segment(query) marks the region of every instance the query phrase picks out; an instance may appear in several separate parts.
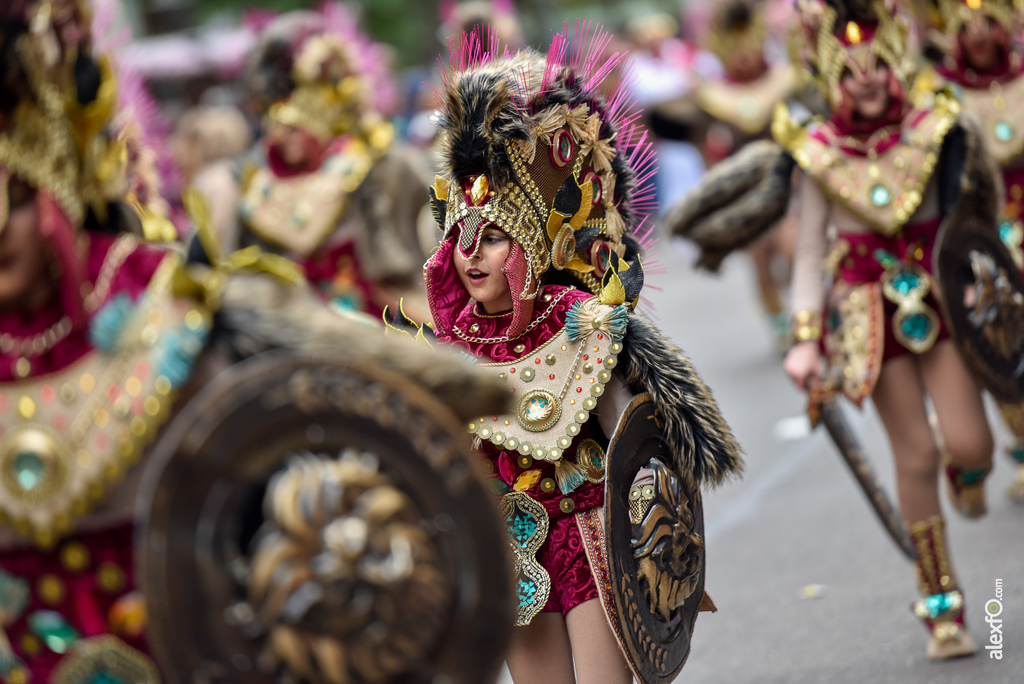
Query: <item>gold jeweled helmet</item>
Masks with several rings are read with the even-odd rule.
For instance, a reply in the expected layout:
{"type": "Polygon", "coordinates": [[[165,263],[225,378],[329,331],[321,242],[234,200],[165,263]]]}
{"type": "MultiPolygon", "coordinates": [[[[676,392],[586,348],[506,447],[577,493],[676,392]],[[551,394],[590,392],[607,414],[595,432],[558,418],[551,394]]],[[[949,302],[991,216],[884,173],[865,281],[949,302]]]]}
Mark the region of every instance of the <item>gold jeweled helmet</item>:
{"type": "Polygon", "coordinates": [[[66,307],[77,324],[85,317],[80,287],[84,273],[78,241],[79,232],[90,227],[142,231],[147,238],[167,240],[178,236],[165,214],[167,207],[159,191],[160,179],[151,138],[158,113],[139,78],[96,47],[102,17],[94,16],[93,7],[84,0],[14,0],[0,7],[0,232],[8,222],[10,184],[15,178],[34,189],[39,212],[38,229],[45,235],[60,266],[66,307]],[[111,207],[130,206],[140,222],[136,225],[130,212],[119,211],[110,216],[111,207]]]}
{"type": "Polygon", "coordinates": [[[251,90],[263,100],[269,121],[304,130],[326,144],[343,134],[364,138],[387,137],[385,144],[390,142],[393,133],[381,114],[392,108],[395,95],[387,66],[388,59],[381,46],[372,42],[359,29],[355,18],[338,2],[322,2],[315,11],[300,11],[282,15],[264,29],[247,65],[246,79],[251,90]]]}
{"type": "Polygon", "coordinates": [[[766,28],[759,3],[749,0],[729,0],[713,3],[708,29],[707,46],[711,52],[724,61],[737,52],[762,51],[766,38],[766,28]]]}
{"type": "Polygon", "coordinates": [[[546,57],[532,50],[502,53],[496,38],[484,39],[476,32],[453,40],[451,61],[443,74],[443,94],[438,118],[442,171],[430,190],[435,217],[444,235],[441,246],[424,269],[438,336],[448,335],[452,320],[470,300],[451,264],[454,248],[467,257],[478,251],[483,229],[490,224],[508,234],[515,241],[503,269],[513,295],[513,315],[507,336],[514,339],[528,325],[541,282],[567,283],[596,294],[609,287],[619,292],[619,302],[635,305],[644,279],[639,250],[649,231],[643,221],[655,202],[650,184],[655,156],[622,77],[622,53],[606,54],[612,37],[601,29],[578,23],[574,35],[566,27],[554,37],[546,57]]]}
{"type": "Polygon", "coordinates": [[[834,110],[842,107],[842,96],[839,83],[847,68],[858,78],[870,79],[880,62],[884,62],[904,93],[908,92],[917,68],[914,56],[908,48],[909,27],[901,16],[897,16],[893,0],[797,0],[797,8],[803,28],[805,44],[803,54],[805,64],[815,83],[828,99],[834,110]]]}

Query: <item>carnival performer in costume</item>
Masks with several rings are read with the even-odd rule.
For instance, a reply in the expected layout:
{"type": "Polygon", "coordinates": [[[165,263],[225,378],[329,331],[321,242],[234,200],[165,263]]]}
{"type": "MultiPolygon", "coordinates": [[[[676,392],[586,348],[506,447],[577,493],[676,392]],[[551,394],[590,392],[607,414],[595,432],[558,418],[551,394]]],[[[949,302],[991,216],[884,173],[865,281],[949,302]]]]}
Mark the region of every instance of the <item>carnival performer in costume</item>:
{"type": "Polygon", "coordinates": [[[942,245],[969,230],[991,238],[992,249],[1011,263],[996,235],[997,179],[978,130],[959,116],[959,104],[947,93],[937,93],[930,108],[913,107],[906,96],[916,63],[907,50],[907,26],[884,3],[809,3],[799,5],[809,35],[805,55],[831,106],[831,118],[798,124],[781,107],[772,128],[779,146],[762,143],[712,173],[695,195],[673,209],[669,227],[696,240],[703,248],[703,263],[714,268],[726,253],[764,230],[787,210],[793,164],[799,165],[799,232],[793,286],[794,344],[784,363],[795,384],[811,393],[812,415],[821,402],[843,393],[858,405],[870,396],[887,431],[895,459],[900,508],[913,542],[921,598],[912,608],[929,630],[928,656],[939,659],[972,654],[976,650],[964,624],[964,601],[951,561],[939,503],[940,450],[929,424],[926,399],[934,406],[947,459],[945,468],[954,507],[968,516],[984,511],[984,480],[990,468],[993,443],[977,383],[950,338],[951,311],[975,308],[974,324],[986,335],[997,333],[982,320],[1001,320],[1009,313],[991,278],[1000,273],[1004,284],[1012,280],[973,249],[961,249],[953,271],[975,273],[969,289],[943,292],[941,317],[935,291],[941,281],[932,268],[949,256],[942,245]],[[825,227],[835,225],[831,239],[825,227]]]}
{"type": "MultiPolygon", "coordinates": [[[[615,643],[630,626],[616,615],[611,582],[601,514],[607,486],[625,503],[633,482],[605,481],[606,455],[624,409],[640,394],[653,399],[681,481],[714,484],[741,470],[739,450],[711,395],[680,351],[634,311],[644,279],[639,250],[653,159],[627,92],[608,76],[617,72],[622,55],[602,56],[611,36],[586,26],[556,34],[546,57],[527,49],[513,55],[475,33],[453,42],[452,62],[446,72],[439,121],[443,167],[430,192],[443,239],[424,269],[437,340],[473,357],[504,382],[516,408],[513,414],[482,415],[470,424],[500,499],[515,557],[518,593],[517,628],[507,660],[515,682],[631,681],[631,672],[644,682],[643,664],[626,648],[626,660],[615,643]]],[[[674,570],[654,570],[673,576],[661,607],[667,620],[687,600],[702,601],[694,584],[703,542],[684,515],[674,521],[666,548],[679,548],[674,570]]],[[[653,486],[639,474],[631,495],[638,524],[649,514],[653,486]]]]}
{"type": "Polygon", "coordinates": [[[265,132],[252,156],[237,163],[214,166],[194,181],[211,206],[213,221],[225,252],[254,245],[294,260],[325,299],[343,310],[380,313],[384,305],[416,287],[424,257],[416,237],[417,220],[427,207],[415,189],[430,177],[423,155],[393,144],[394,132],[386,117],[394,95],[382,47],[370,42],[339,3],[324,3],[317,12],[298,12],[279,17],[265,29],[246,69],[249,86],[266,104],[265,132]]]}
{"type": "MultiPolygon", "coordinates": [[[[1022,208],[1024,204],[1024,128],[1016,122],[1013,114],[1024,102],[1024,69],[1021,42],[1022,15],[1020,3],[1003,0],[936,0],[919,4],[926,19],[924,25],[928,48],[925,54],[936,58],[936,70],[943,79],[960,87],[959,94],[964,111],[979,119],[987,147],[1001,167],[1005,192],[999,231],[1019,266],[1024,267],[1022,208]]],[[[1009,454],[1019,466],[1015,482],[1010,491],[1011,499],[1024,504],[1024,406],[1001,404],[1003,415],[1017,439],[1009,454]]]]}
{"type": "Polygon", "coordinates": [[[146,243],[139,237],[149,216],[140,200],[147,176],[137,165],[145,159],[137,104],[127,100],[111,61],[92,53],[89,5],[75,0],[33,0],[5,4],[0,12],[0,471],[0,676],[6,682],[159,681],[146,650],[147,612],[138,585],[133,555],[134,505],[149,445],[180,404],[217,371],[235,360],[272,347],[335,344],[358,363],[387,366],[459,404],[462,396],[476,395],[471,404],[501,405],[476,375],[447,359],[423,356],[374,337],[334,314],[307,288],[291,263],[250,249],[241,260],[221,256],[212,237],[203,238],[202,263],[186,269],[181,251],[146,243]],[[426,367],[447,377],[440,386],[421,374],[426,367]],[[207,343],[217,305],[218,334],[207,343]]]}
{"type": "MultiPolygon", "coordinates": [[[[690,96],[656,107],[651,114],[658,135],[672,136],[682,134],[701,149],[706,166],[711,167],[754,141],[768,138],[772,112],[776,103],[795,98],[800,94],[801,84],[797,71],[788,60],[772,64],[766,55],[767,25],[766,18],[769,2],[750,0],[730,0],[713,3],[709,20],[703,30],[705,46],[722,62],[724,73],[721,78],[699,80],[690,96]]],[[[748,247],[764,309],[771,319],[773,331],[781,350],[786,350],[789,342],[789,320],[782,291],[788,274],[780,278],[779,271],[788,272],[792,263],[796,232],[796,220],[791,218],[780,223],[777,228],[748,247]]]]}

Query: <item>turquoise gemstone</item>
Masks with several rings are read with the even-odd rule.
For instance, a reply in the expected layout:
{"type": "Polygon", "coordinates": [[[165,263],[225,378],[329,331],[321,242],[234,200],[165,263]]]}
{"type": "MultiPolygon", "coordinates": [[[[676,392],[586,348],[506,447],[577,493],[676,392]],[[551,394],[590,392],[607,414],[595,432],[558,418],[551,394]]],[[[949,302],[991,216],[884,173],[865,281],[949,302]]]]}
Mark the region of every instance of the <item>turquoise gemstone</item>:
{"type": "Polygon", "coordinates": [[[887,188],[881,185],[874,185],[870,191],[870,198],[872,203],[876,206],[881,207],[887,205],[891,200],[891,193],[887,188]]]}
{"type": "Polygon", "coordinates": [[[1000,239],[1005,243],[1009,243],[1012,237],[1013,225],[1008,221],[1002,221],[999,226],[999,231],[1000,239]]]}
{"type": "Polygon", "coordinates": [[[893,285],[900,294],[906,296],[919,285],[920,279],[917,273],[909,270],[901,270],[893,279],[893,285]]]}
{"type": "Polygon", "coordinates": [[[537,532],[537,522],[531,516],[523,514],[516,514],[507,519],[508,532],[513,541],[518,544],[521,548],[525,548],[529,539],[537,532]]]}
{"type": "Polygon", "coordinates": [[[46,478],[46,465],[42,458],[34,452],[25,451],[17,454],[13,464],[16,479],[20,487],[26,491],[33,491],[43,484],[46,478]]]}
{"type": "Polygon", "coordinates": [[[997,139],[1002,142],[1007,142],[1012,139],[1014,132],[1013,126],[1004,121],[1000,121],[995,126],[994,131],[997,139]]]}
{"type": "Polygon", "coordinates": [[[31,631],[46,644],[51,651],[58,654],[64,654],[81,637],[78,633],[61,614],[54,611],[39,610],[28,616],[28,623],[31,631]]]}
{"type": "Polygon", "coordinates": [[[520,579],[517,584],[517,593],[520,605],[521,606],[526,606],[533,602],[538,589],[536,583],[531,580],[526,580],[520,579]]]}
{"type": "Polygon", "coordinates": [[[130,684],[130,683],[107,672],[103,671],[96,672],[89,681],[89,684],[130,684]]]}
{"type": "Polygon", "coordinates": [[[907,337],[913,340],[922,340],[927,338],[932,328],[932,322],[926,315],[919,313],[914,313],[903,320],[901,324],[901,330],[907,337]]]}
{"type": "Polygon", "coordinates": [[[551,410],[550,405],[551,403],[549,398],[543,395],[540,395],[530,398],[524,411],[525,418],[531,422],[538,422],[543,420],[549,415],[551,410]]]}
{"type": "Polygon", "coordinates": [[[946,613],[952,607],[953,601],[953,595],[951,591],[948,593],[938,594],[932,595],[924,599],[924,603],[929,613],[930,618],[934,620],[946,613]]]}
{"type": "Polygon", "coordinates": [[[509,485],[499,478],[489,478],[489,485],[493,493],[500,495],[507,494],[510,490],[509,485]]]}

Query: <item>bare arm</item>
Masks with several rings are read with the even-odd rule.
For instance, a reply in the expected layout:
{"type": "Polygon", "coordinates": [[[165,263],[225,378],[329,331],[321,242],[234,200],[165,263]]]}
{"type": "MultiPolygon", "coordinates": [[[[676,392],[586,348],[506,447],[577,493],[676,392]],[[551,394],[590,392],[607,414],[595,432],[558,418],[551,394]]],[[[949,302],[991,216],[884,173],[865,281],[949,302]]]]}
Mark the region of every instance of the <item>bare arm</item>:
{"type": "Polygon", "coordinates": [[[802,174],[800,180],[800,198],[798,232],[793,266],[792,308],[795,326],[794,333],[796,340],[786,357],[783,368],[799,388],[808,390],[822,371],[818,341],[821,334],[820,314],[824,305],[824,262],[826,254],[826,225],[830,210],[830,203],[824,193],[808,175],[802,174]]]}
{"type": "Polygon", "coordinates": [[[824,304],[824,262],[826,255],[826,224],[829,216],[830,202],[818,185],[807,174],[801,173],[799,177],[799,215],[797,240],[794,258],[792,290],[792,310],[794,314],[804,311],[820,312],[824,304]]]}

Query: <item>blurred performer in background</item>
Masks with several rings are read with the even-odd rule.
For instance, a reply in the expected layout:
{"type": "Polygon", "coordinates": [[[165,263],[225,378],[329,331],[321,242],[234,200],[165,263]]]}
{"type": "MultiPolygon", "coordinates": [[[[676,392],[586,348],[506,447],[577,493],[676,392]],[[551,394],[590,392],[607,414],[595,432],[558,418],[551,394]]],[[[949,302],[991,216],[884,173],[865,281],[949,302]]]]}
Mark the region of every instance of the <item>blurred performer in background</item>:
{"type": "MultiPolygon", "coordinates": [[[[801,88],[797,72],[786,58],[773,64],[767,54],[767,28],[765,14],[769,3],[752,0],[729,0],[713,4],[701,41],[722,61],[724,72],[721,78],[707,79],[697,83],[692,96],[665,104],[655,109],[652,116],[656,132],[664,136],[684,134],[701,149],[705,163],[709,168],[738,151],[750,142],[768,137],[773,109],[778,102],[793,98],[801,88]]],[[[771,320],[773,332],[780,350],[785,351],[789,342],[789,321],[782,294],[792,261],[796,230],[796,219],[786,219],[774,230],[751,245],[747,250],[752,260],[762,303],[771,320]]]]}
{"type": "MultiPolygon", "coordinates": [[[[1024,83],[1021,3],[1008,0],[936,0],[931,2],[919,2],[919,16],[925,17],[926,55],[935,59],[937,72],[943,78],[960,86],[960,98],[965,111],[981,121],[980,131],[1002,171],[1005,193],[999,232],[1018,265],[1024,267],[1022,210],[1024,206],[1024,128],[1013,113],[1024,107],[1024,83]]],[[[1009,454],[1019,466],[1015,482],[1009,493],[1015,502],[1024,503],[1024,406],[1001,404],[1002,412],[1016,439],[1009,454]]]]}
{"type": "Polygon", "coordinates": [[[3,5],[0,41],[3,86],[0,90],[0,396],[0,511],[0,677],[7,682],[46,682],[56,672],[109,659],[112,674],[134,681],[153,681],[152,666],[144,656],[145,609],[133,573],[131,509],[139,469],[130,470],[169,413],[171,395],[188,379],[211,324],[210,314],[201,304],[176,298],[170,291],[179,256],[141,243],[140,189],[155,178],[153,168],[142,170],[137,163],[154,157],[142,148],[143,132],[129,116],[134,107],[120,88],[111,62],[91,52],[91,9],[84,1],[20,1],[3,5]]]}
{"type": "Polygon", "coordinates": [[[900,507],[913,542],[921,598],[912,608],[929,630],[928,655],[936,660],[972,654],[976,648],[964,625],[964,601],[952,564],[939,502],[938,474],[944,459],[928,419],[928,399],[938,417],[949,492],[956,511],[970,518],[985,513],[984,483],[991,466],[993,442],[977,382],[1019,398],[1019,382],[1013,374],[1020,355],[1020,275],[997,235],[998,180],[981,136],[948,92],[935,93],[929,108],[915,108],[907,98],[917,59],[907,51],[907,26],[884,3],[806,1],[798,5],[807,35],[804,55],[832,110],[828,120],[800,124],[781,108],[771,129],[779,145],[758,142],[708,175],[699,191],[670,214],[671,227],[701,243],[704,263],[713,267],[731,250],[753,239],[787,211],[793,164],[799,165],[799,233],[793,280],[794,343],[784,367],[797,385],[810,392],[812,417],[823,402],[842,394],[858,404],[870,396],[885,426],[895,458],[900,507]]]}
{"type": "Polygon", "coordinates": [[[500,498],[515,559],[518,599],[516,633],[507,660],[515,682],[629,682],[633,674],[643,683],[678,672],[685,660],[697,609],[711,604],[703,592],[703,544],[699,485],[717,483],[741,470],[740,452],[712,397],[682,353],[634,311],[644,281],[639,252],[645,214],[650,208],[653,155],[628,93],[614,78],[622,55],[604,56],[611,36],[584,23],[576,34],[556,33],[546,57],[527,49],[509,57],[496,40],[482,41],[478,33],[462,36],[445,77],[439,121],[443,167],[430,192],[443,241],[424,269],[438,339],[479,360],[505,384],[517,408],[512,414],[483,414],[470,425],[500,498]],[[629,440],[631,416],[652,402],[658,419],[639,421],[664,448],[659,457],[634,446],[616,449],[615,443],[629,440]],[[659,644],[660,663],[649,657],[652,638],[659,644]],[[615,490],[607,499],[620,508],[604,510],[606,487],[615,490]],[[623,535],[604,541],[606,528],[623,535]]]}
{"type": "Polygon", "coordinates": [[[214,227],[226,252],[254,244],[294,260],[323,297],[342,310],[380,314],[385,303],[397,301],[402,293],[416,301],[410,290],[416,287],[424,257],[417,239],[416,222],[426,205],[426,197],[412,190],[429,178],[429,171],[420,154],[393,144],[393,129],[386,119],[393,93],[385,52],[360,33],[342,6],[325,2],[317,12],[299,12],[281,16],[266,27],[246,70],[251,89],[262,97],[267,107],[264,133],[252,155],[236,163],[215,165],[196,178],[195,185],[211,206],[214,227]]]}
{"type": "MultiPolygon", "coordinates": [[[[329,310],[306,285],[292,262],[250,248],[241,260],[222,255],[206,226],[188,266],[179,250],[144,242],[144,225],[155,216],[144,199],[154,193],[152,156],[144,148],[139,104],[122,88],[111,60],[94,54],[88,3],[72,0],[25,0],[0,8],[0,678],[7,683],[120,681],[153,684],[161,680],[146,654],[150,598],[139,593],[141,566],[136,566],[137,496],[144,469],[152,465],[150,444],[198,388],[231,362],[276,347],[310,360],[309,348],[341,349],[330,363],[320,363],[319,379],[346,373],[350,383],[343,395],[385,402],[398,411],[405,391],[392,380],[371,377],[386,367],[401,379],[401,387],[429,397],[430,412],[452,399],[464,420],[484,406],[499,411],[506,393],[446,355],[427,354],[368,333],[329,310]]],[[[317,601],[302,603],[313,617],[289,609],[287,648],[267,651],[271,670],[280,663],[301,671],[312,658],[308,644],[316,641],[321,657],[330,657],[333,680],[344,681],[336,654],[352,634],[319,620],[317,601]]],[[[197,598],[203,584],[179,563],[166,581],[156,583],[162,596],[185,586],[186,600],[175,602],[218,635],[231,628],[223,615],[236,596],[218,607],[197,598]]],[[[430,665],[451,610],[419,629],[426,648],[395,656],[364,648],[367,659],[386,658],[388,674],[407,675],[430,665]]],[[[302,395],[276,404],[275,411],[297,410],[291,445],[301,449],[323,442],[301,410],[318,402],[300,381],[310,374],[286,375],[272,384],[302,395]]],[[[340,465],[329,452],[318,467],[327,481],[342,484],[354,475],[395,502],[394,487],[379,489],[388,480],[383,470],[357,456],[358,467],[340,465]]],[[[244,448],[252,423],[228,436],[239,451],[224,476],[244,472],[249,479],[253,459],[269,474],[285,466],[285,455],[244,448]]],[[[493,672],[503,642],[504,579],[490,593],[488,620],[494,647],[475,646],[480,668],[493,672]]],[[[362,430],[402,431],[386,424],[384,408],[356,419],[321,409],[338,424],[359,425],[348,435],[350,447],[362,430]]],[[[459,460],[467,447],[452,437],[422,443],[433,449],[438,470],[459,460]]],[[[418,431],[444,430],[441,421],[458,426],[456,418],[423,411],[428,401],[415,399],[418,431]]],[[[278,625],[272,607],[253,619],[263,621],[247,636],[254,662],[263,642],[253,641],[278,625]]],[[[443,583],[457,593],[463,575],[442,552],[435,555],[443,583]]],[[[483,487],[461,465],[467,500],[489,503],[483,487]]],[[[390,591],[404,591],[401,562],[374,586],[390,591]]],[[[470,514],[496,533],[500,529],[491,509],[479,506],[470,514]]],[[[317,578],[357,586],[346,565],[317,578]]],[[[371,508],[384,533],[402,537],[380,506],[371,508]]],[[[379,456],[423,463],[406,445],[379,456]]],[[[234,563],[246,561],[248,539],[233,539],[234,563]]],[[[171,518],[200,509],[194,497],[171,509],[171,518]]],[[[189,485],[199,484],[193,464],[178,470],[189,485]]],[[[403,557],[411,569],[427,560],[410,550],[403,557]]],[[[200,458],[201,471],[214,478],[219,468],[200,458]]],[[[280,355],[270,367],[282,370],[296,362],[280,355]]],[[[161,624],[165,643],[181,621],[161,624]]],[[[210,411],[198,412],[206,427],[218,426],[210,411]]],[[[317,524],[329,524],[339,513],[317,513],[317,524]]],[[[376,558],[376,546],[345,558],[376,558]]],[[[174,551],[158,534],[157,555],[174,551]]],[[[254,512],[241,513],[238,526],[253,524],[254,512]]],[[[341,606],[330,611],[334,620],[348,619],[341,606]]],[[[204,567],[228,573],[230,568],[207,561],[204,567]]],[[[267,589],[275,602],[288,587],[267,589]]],[[[212,647],[219,641],[208,638],[193,646],[212,647]]],[[[472,556],[472,542],[460,554],[461,561],[472,556]]],[[[281,524],[293,530],[300,513],[281,524]]],[[[173,681],[195,681],[198,670],[173,681]]],[[[405,520],[412,506],[400,496],[405,520]]],[[[266,407],[266,391],[252,401],[266,407]]],[[[442,497],[446,511],[460,505],[442,497]]],[[[363,513],[342,511],[351,521],[363,513]]],[[[234,396],[216,406],[235,406],[234,396]]]]}

